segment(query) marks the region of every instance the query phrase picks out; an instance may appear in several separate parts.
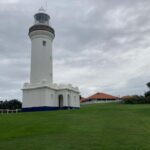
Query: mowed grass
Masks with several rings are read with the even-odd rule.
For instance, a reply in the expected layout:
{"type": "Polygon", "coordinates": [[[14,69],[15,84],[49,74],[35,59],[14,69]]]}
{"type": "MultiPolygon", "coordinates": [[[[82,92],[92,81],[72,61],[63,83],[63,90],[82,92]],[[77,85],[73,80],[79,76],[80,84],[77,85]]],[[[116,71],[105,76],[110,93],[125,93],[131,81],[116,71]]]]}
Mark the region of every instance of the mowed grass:
{"type": "Polygon", "coordinates": [[[96,105],[82,106],[80,110],[67,110],[63,111],[41,112],[32,113],[6,114],[0,114],[0,150],[61,150],[150,150],[150,105],[136,105],[114,104],[98,104],[96,105]]]}

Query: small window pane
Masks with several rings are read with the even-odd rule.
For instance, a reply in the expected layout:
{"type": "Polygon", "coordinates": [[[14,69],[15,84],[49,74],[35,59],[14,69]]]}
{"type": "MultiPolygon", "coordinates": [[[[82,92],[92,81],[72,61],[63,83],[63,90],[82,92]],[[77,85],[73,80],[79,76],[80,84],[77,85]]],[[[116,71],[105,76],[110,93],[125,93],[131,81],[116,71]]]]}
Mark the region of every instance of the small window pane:
{"type": "Polygon", "coordinates": [[[43,46],[46,46],[46,41],[43,41],[43,46]]]}

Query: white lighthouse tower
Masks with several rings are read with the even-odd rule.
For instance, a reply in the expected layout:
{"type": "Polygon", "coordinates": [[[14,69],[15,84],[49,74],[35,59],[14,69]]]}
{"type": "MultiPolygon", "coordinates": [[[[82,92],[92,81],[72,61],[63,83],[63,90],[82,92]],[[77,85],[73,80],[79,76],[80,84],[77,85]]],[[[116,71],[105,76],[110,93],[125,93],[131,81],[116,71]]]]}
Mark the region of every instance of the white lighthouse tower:
{"type": "Polygon", "coordinates": [[[38,13],[34,15],[35,22],[34,26],[32,26],[29,30],[29,34],[31,41],[32,45],[31,56],[31,66],[30,83],[32,84],[37,83],[40,81],[46,81],[50,83],[52,83],[53,74],[52,73],[52,43],[55,36],[54,29],[51,27],[49,25],[50,16],[49,15],[45,13],[44,9],[40,9],[38,13]]]}
{"type": "Polygon", "coordinates": [[[23,111],[34,111],[55,110],[60,109],[75,108],[79,108],[80,106],[79,95],[79,89],[76,87],[72,87],[72,85],[66,85],[62,84],[58,85],[53,83],[53,79],[52,50],[52,46],[53,40],[55,36],[55,32],[53,28],[51,27],[49,23],[50,17],[45,11],[42,7],[37,14],[34,15],[34,20],[35,20],[34,24],[29,30],[29,38],[30,36],[32,46],[31,47],[31,66],[30,79],[30,83],[25,83],[23,89],[23,111]]]}

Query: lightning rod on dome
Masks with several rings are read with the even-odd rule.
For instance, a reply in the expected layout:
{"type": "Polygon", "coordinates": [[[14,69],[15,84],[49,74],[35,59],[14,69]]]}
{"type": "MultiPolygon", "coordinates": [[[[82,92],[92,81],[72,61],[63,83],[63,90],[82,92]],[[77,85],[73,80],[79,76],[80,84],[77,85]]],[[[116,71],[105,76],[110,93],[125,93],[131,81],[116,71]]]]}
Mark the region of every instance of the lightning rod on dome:
{"type": "Polygon", "coordinates": [[[41,6],[39,10],[40,12],[44,12],[47,11],[47,0],[45,0],[45,3],[44,0],[41,0],[41,6]],[[44,6],[45,4],[45,8],[44,6]]]}

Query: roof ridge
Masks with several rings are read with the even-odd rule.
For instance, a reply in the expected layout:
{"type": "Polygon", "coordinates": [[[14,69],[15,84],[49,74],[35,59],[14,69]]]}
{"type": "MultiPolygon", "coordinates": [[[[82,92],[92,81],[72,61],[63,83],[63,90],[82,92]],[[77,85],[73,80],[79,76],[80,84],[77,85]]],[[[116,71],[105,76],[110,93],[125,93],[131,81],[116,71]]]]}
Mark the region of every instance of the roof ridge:
{"type": "Polygon", "coordinates": [[[113,98],[119,98],[117,97],[106,93],[102,93],[98,92],[86,98],[87,99],[89,99],[95,97],[103,97],[106,98],[104,97],[113,98]]]}

